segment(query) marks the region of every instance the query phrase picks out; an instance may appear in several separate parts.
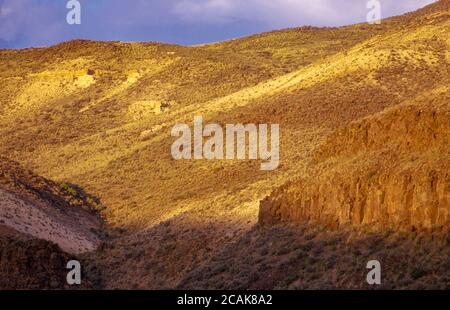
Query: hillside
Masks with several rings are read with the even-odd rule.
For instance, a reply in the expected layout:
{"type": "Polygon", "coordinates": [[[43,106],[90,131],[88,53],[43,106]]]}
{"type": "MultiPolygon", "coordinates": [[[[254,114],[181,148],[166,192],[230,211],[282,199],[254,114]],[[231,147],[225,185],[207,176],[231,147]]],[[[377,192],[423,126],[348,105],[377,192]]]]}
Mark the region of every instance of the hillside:
{"type": "Polygon", "coordinates": [[[57,244],[64,250],[71,253],[81,253],[94,250],[100,242],[99,234],[102,229],[102,221],[96,214],[95,208],[97,204],[94,199],[77,190],[74,186],[66,184],[57,184],[44,178],[37,176],[31,172],[23,169],[15,162],[0,158],[0,224],[6,228],[35,238],[47,240],[57,244]]]}
{"type": "MultiPolygon", "coordinates": [[[[0,282],[0,289],[67,289],[71,287],[66,283],[66,265],[70,260],[75,259],[81,254],[96,249],[104,235],[102,221],[98,216],[95,208],[99,207],[94,198],[85,194],[74,186],[66,184],[59,184],[38,176],[30,171],[24,169],[18,164],[0,156],[0,271],[2,275],[0,282]]],[[[82,288],[92,288],[94,283],[89,280],[83,284],[82,288]]]]}
{"type": "MultiPolygon", "coordinates": [[[[388,288],[414,287],[413,277],[402,282],[395,270],[413,273],[411,263],[394,250],[384,250],[382,246],[404,248],[419,260],[427,260],[426,269],[419,272],[423,287],[443,287],[449,243],[444,240],[449,221],[449,109],[448,86],[450,82],[450,1],[442,0],[415,12],[385,20],[379,25],[361,24],[337,28],[302,27],[265,33],[226,42],[191,47],[154,43],[72,41],[49,47],[0,51],[0,153],[43,177],[38,183],[49,196],[37,196],[26,189],[0,186],[2,213],[11,210],[35,210],[30,207],[38,201],[50,208],[71,204],[81,206],[90,201],[62,197],[85,192],[96,195],[89,200],[103,206],[101,214],[111,235],[97,248],[98,240],[74,222],[65,223],[65,215],[53,212],[42,220],[63,223],[68,236],[89,241],[66,246],[58,237],[35,236],[58,243],[66,251],[80,253],[92,270],[100,270],[101,283],[107,288],[151,288],[196,287],[210,288],[239,282],[244,288],[257,287],[272,288],[288,284],[274,253],[286,242],[305,254],[334,240],[349,254],[343,268],[350,275],[357,274],[356,264],[366,259],[367,253],[355,254],[355,248],[370,249],[371,235],[363,236],[347,247],[347,233],[362,223],[377,226],[380,248],[372,253],[406,266],[391,269],[388,288]],[[275,123],[281,126],[281,166],[275,171],[260,171],[258,161],[174,161],[170,152],[172,127],[178,122],[192,124],[195,115],[202,115],[205,123],[275,123]],[[252,273],[246,268],[236,279],[226,261],[245,262],[254,242],[262,242],[261,255],[251,260],[253,268],[276,265],[272,282],[259,284],[250,278],[252,273]],[[407,231],[440,231],[439,240],[421,244],[422,236],[385,236],[382,230],[398,226],[407,231]],[[321,225],[341,228],[343,232],[331,230],[316,238],[321,225]],[[282,225],[284,221],[316,226],[303,230],[291,225],[282,225]],[[208,282],[202,275],[211,275],[214,266],[217,283],[208,282]],[[258,214],[263,224],[279,224],[274,227],[258,228],[258,214]],[[306,248],[302,241],[308,234],[311,242],[306,248]],[[309,202],[319,198],[321,209],[309,202]],[[281,227],[279,234],[266,233],[281,227]],[[355,192],[361,187],[364,198],[355,192]],[[424,252],[434,253],[428,260],[424,252]]],[[[326,283],[317,278],[314,287],[344,287],[335,281],[326,283]]],[[[293,256],[287,264],[295,268],[304,256],[293,256]]],[[[337,272],[335,264],[320,266],[322,272],[337,272]]],[[[295,278],[297,289],[307,285],[295,278]]],[[[322,263],[323,255],[311,255],[322,263]]],[[[9,222],[8,226],[26,233],[9,222]]],[[[315,269],[304,272],[311,277],[315,269]]]]}

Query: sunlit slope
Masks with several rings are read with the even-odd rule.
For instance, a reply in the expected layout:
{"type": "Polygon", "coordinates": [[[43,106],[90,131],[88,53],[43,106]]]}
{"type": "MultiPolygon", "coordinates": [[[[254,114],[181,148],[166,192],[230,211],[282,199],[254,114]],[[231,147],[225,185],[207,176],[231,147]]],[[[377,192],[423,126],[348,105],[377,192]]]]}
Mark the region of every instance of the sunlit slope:
{"type": "Polygon", "coordinates": [[[448,54],[448,1],[413,15],[393,19],[380,26],[359,25],[337,29],[293,29],[217,44],[190,48],[158,44],[134,44],[75,41],[48,48],[1,52],[2,58],[1,125],[1,147],[4,154],[13,157],[46,176],[79,184],[98,194],[108,207],[107,216],[110,222],[126,226],[151,224],[195,208],[208,208],[220,214],[228,208],[240,207],[244,219],[252,218],[259,200],[274,186],[297,174],[302,174],[314,148],[336,127],[402,102],[440,83],[446,83],[449,63],[448,54]],[[203,115],[205,122],[237,123],[244,122],[280,123],[282,130],[282,165],[277,172],[260,172],[258,162],[175,162],[170,156],[170,129],[177,121],[192,122],[194,115],[203,115]],[[161,103],[161,110],[147,107],[150,102],[161,103]]]}
{"type": "Polygon", "coordinates": [[[184,274],[206,261],[215,253],[250,229],[257,221],[259,201],[288,180],[309,177],[316,162],[315,153],[336,129],[395,106],[408,103],[420,96],[449,85],[449,28],[449,1],[445,0],[408,15],[385,20],[380,26],[358,25],[332,29],[303,28],[279,31],[221,43],[194,47],[187,47],[149,43],[108,43],[74,41],[47,48],[0,51],[0,152],[46,177],[79,185],[99,197],[106,208],[104,215],[109,224],[130,233],[139,227],[139,233],[125,235],[112,241],[93,255],[104,272],[103,279],[109,287],[174,287],[184,274]],[[272,172],[259,171],[259,161],[174,161],[170,153],[172,126],[180,121],[191,124],[195,115],[202,115],[205,123],[279,123],[281,128],[281,166],[272,172]],[[153,259],[151,264],[142,259],[144,255],[153,259]]]}

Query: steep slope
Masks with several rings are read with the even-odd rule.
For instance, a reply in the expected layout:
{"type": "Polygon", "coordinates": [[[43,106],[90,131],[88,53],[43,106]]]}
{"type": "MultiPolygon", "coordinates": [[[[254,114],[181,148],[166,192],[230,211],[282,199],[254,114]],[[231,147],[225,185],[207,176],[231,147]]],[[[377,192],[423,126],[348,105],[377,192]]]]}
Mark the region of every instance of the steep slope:
{"type": "Polygon", "coordinates": [[[102,220],[96,216],[94,207],[97,205],[93,198],[78,192],[67,184],[60,185],[35,175],[31,172],[24,170],[15,162],[0,158],[0,222],[4,228],[5,236],[9,235],[11,230],[24,234],[31,238],[43,239],[58,244],[62,250],[72,253],[80,253],[94,250],[98,245],[100,241],[99,235],[102,228],[102,220]]]}
{"type": "MultiPolygon", "coordinates": [[[[0,92],[0,149],[3,154],[16,160],[46,177],[62,182],[74,183],[97,195],[107,207],[102,213],[108,224],[122,231],[100,247],[98,251],[87,255],[92,265],[101,270],[105,286],[112,288],[156,288],[177,286],[190,271],[208,264],[209,260],[245,235],[257,224],[260,201],[289,180],[310,179],[316,165],[318,149],[333,132],[363,118],[379,113],[388,108],[415,101],[418,96],[449,85],[449,0],[443,0],[414,13],[386,20],[379,26],[357,25],[333,29],[303,28],[285,30],[211,45],[187,47],[160,44],[74,41],[47,48],[0,51],[0,80],[3,86],[0,92]],[[205,123],[278,123],[281,127],[281,167],[273,172],[261,172],[257,161],[174,161],[170,153],[172,126],[180,122],[191,124],[195,115],[202,115],[205,123]]],[[[270,242],[280,241],[275,236],[270,242]]],[[[422,157],[426,161],[433,157],[422,157]]]]}
{"type": "Polygon", "coordinates": [[[99,207],[94,198],[86,195],[80,190],[66,184],[58,184],[36,175],[30,171],[24,169],[17,163],[0,157],[0,272],[2,276],[0,280],[0,289],[85,289],[99,287],[98,275],[93,270],[87,275],[83,275],[83,283],[78,286],[69,286],[66,280],[67,271],[66,266],[69,261],[74,259],[81,260],[80,255],[85,252],[95,250],[104,235],[102,220],[97,216],[95,208],[99,207]]]}

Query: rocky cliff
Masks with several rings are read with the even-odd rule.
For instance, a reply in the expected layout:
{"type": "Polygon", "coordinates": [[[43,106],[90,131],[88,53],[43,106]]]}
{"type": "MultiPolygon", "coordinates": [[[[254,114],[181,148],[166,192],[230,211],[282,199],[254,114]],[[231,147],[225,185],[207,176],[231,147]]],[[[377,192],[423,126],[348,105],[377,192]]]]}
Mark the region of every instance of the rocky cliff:
{"type": "Polygon", "coordinates": [[[337,130],[327,140],[316,152],[315,157],[317,163],[311,171],[311,177],[289,183],[275,190],[271,195],[261,202],[260,219],[261,224],[271,224],[283,221],[304,222],[314,222],[337,227],[348,225],[366,225],[377,228],[392,228],[410,231],[420,230],[447,231],[450,226],[450,119],[449,98],[445,91],[440,93],[428,94],[428,102],[401,106],[364,119],[337,130]]]}

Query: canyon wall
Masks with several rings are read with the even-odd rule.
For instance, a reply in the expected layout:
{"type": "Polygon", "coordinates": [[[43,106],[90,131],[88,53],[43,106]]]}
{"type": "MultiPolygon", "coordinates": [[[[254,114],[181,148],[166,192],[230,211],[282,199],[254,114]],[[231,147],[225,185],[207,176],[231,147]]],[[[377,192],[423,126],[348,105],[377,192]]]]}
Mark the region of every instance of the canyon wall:
{"type": "Polygon", "coordinates": [[[315,155],[317,163],[307,179],[292,181],[277,189],[260,203],[260,221],[262,225],[273,224],[284,221],[299,223],[310,222],[336,227],[348,225],[365,225],[374,228],[413,231],[419,230],[446,231],[450,228],[450,116],[446,94],[436,101],[431,100],[425,105],[410,105],[388,110],[339,129],[328,138],[327,142],[318,149],[315,155]]]}

